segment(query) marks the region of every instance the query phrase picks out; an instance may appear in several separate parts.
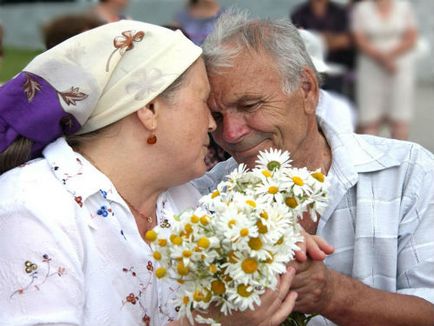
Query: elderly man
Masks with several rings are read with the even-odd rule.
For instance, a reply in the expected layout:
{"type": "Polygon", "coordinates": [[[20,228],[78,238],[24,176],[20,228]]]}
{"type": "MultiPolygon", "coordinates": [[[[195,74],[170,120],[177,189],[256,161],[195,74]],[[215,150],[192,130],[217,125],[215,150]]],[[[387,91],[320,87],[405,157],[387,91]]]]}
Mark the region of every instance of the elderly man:
{"type": "Polygon", "coordinates": [[[335,253],[322,262],[309,260],[295,265],[297,272],[292,288],[299,293],[295,311],[321,314],[308,325],[434,325],[434,204],[434,160],[431,154],[416,144],[362,135],[356,135],[345,129],[338,129],[316,114],[319,96],[318,76],[295,27],[286,21],[248,20],[244,14],[232,13],[222,17],[204,45],[204,49],[212,90],[209,104],[218,125],[214,135],[215,140],[234,157],[220,164],[206,176],[196,181],[195,186],[203,192],[211,190],[226,173],[242,162],[253,167],[258,151],[273,147],[290,151],[294,166],[323,170],[331,181],[329,206],[317,222],[304,219],[300,222],[309,233],[320,235],[336,248],[335,253]]]}

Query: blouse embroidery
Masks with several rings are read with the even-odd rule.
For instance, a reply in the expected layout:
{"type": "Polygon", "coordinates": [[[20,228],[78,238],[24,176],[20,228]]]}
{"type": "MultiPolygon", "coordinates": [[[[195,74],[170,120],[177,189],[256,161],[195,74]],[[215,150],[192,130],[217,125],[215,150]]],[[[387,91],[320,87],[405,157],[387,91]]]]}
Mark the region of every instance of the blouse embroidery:
{"type": "Polygon", "coordinates": [[[52,260],[46,253],[42,257],[42,263],[46,265],[46,273],[41,276],[42,272],[38,265],[29,260],[24,262],[24,271],[28,274],[30,278],[29,283],[13,292],[9,298],[13,298],[17,293],[21,295],[32,289],[39,291],[42,285],[44,285],[48,279],[54,276],[62,277],[65,273],[66,268],[60,266],[54,271],[52,271],[51,260],[52,260]],[[38,278],[40,280],[38,283],[38,278]]]}

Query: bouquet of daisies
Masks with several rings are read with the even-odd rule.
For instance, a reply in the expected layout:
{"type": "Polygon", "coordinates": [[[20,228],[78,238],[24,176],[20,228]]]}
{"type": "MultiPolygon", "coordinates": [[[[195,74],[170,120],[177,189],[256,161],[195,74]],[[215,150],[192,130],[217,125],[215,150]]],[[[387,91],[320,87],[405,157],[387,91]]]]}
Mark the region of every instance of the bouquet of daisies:
{"type": "MultiPolygon", "coordinates": [[[[180,283],[178,302],[180,317],[186,316],[193,322],[192,310],[207,310],[211,304],[216,305],[226,315],[235,310],[242,311],[260,304],[260,297],[267,288],[274,289],[277,283],[277,275],[285,272],[287,263],[293,259],[294,251],[299,249],[295,243],[303,241],[298,220],[307,211],[312,219],[316,219],[326,206],[327,196],[327,184],[324,175],[319,171],[309,171],[305,168],[295,168],[290,165],[289,153],[276,150],[270,150],[259,154],[256,167],[250,171],[242,164],[222,181],[214,192],[201,198],[199,205],[195,210],[186,211],[174,217],[175,222],[169,236],[163,237],[159,226],[148,232],[145,237],[151,241],[154,259],[159,262],[155,272],[158,278],[168,277],[180,283]]],[[[213,320],[205,319],[198,315],[195,321],[213,323],[213,320]]]]}

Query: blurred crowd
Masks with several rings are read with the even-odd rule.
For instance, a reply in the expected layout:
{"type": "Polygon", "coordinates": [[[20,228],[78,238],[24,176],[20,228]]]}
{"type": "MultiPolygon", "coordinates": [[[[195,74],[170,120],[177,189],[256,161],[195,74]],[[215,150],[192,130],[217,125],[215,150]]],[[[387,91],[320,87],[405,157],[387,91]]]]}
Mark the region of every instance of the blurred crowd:
{"type": "MultiPolygon", "coordinates": [[[[410,1],[400,0],[362,0],[356,1],[306,0],[289,12],[289,18],[301,31],[307,49],[315,66],[322,77],[322,89],[340,104],[336,112],[327,112],[328,115],[335,115],[339,119],[348,119],[350,127],[358,132],[377,135],[385,130],[392,138],[408,140],[409,132],[409,124],[412,119],[415,83],[414,72],[414,54],[418,38],[417,22],[410,1]]],[[[125,13],[129,0],[100,0],[97,4],[81,14],[67,15],[55,18],[43,27],[43,38],[47,49],[77,34],[104,24],[123,19],[131,19],[125,13]]],[[[176,13],[172,21],[163,26],[173,29],[179,29],[196,44],[200,45],[211,31],[217,19],[226,9],[216,0],[188,0],[183,9],[176,13]]],[[[210,146],[206,164],[210,167],[225,159],[229,156],[213,142],[210,146]]],[[[3,30],[0,25],[0,65],[4,54],[2,44],[3,30]]]]}

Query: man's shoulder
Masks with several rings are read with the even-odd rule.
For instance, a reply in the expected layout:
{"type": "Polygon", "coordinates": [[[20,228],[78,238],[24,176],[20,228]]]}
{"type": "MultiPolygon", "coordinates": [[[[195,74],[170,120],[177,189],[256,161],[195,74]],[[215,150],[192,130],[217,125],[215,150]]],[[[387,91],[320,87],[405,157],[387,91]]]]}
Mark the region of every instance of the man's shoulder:
{"type": "Polygon", "coordinates": [[[231,157],[225,161],[220,162],[216,165],[209,171],[203,176],[199,178],[192,181],[193,186],[203,195],[208,193],[216,187],[223,179],[227,175],[238,166],[237,162],[231,157]]]}
{"type": "Polygon", "coordinates": [[[434,169],[434,155],[429,151],[419,144],[409,141],[405,141],[381,137],[368,135],[355,134],[355,137],[369,146],[384,154],[384,156],[395,161],[400,165],[408,163],[414,165],[415,163],[418,167],[426,169],[434,169]]]}
{"type": "Polygon", "coordinates": [[[65,207],[71,204],[71,198],[64,189],[62,185],[54,175],[46,159],[36,159],[21,166],[13,169],[0,176],[0,197],[2,197],[1,210],[32,210],[41,211],[50,210],[50,207],[57,206],[61,212],[65,207]]]}

